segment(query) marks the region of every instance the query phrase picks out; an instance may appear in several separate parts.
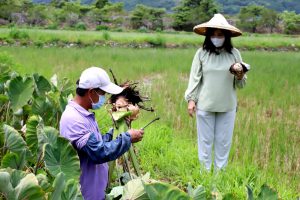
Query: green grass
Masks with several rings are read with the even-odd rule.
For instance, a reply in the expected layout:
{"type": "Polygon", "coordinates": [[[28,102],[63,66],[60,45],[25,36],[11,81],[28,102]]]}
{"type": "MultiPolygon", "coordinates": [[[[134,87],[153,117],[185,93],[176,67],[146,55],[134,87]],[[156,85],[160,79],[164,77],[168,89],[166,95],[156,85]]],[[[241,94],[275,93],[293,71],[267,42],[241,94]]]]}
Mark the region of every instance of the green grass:
{"type": "MultiPolygon", "coordinates": [[[[142,113],[139,119],[132,126],[139,128],[155,116],[160,116],[161,120],[153,125],[146,129],[143,141],[137,145],[141,165],[144,171],[150,171],[153,178],[164,180],[184,188],[189,181],[194,185],[202,184],[210,191],[215,185],[222,194],[233,193],[236,199],[246,199],[246,193],[245,184],[253,187],[256,194],[263,183],[267,183],[278,191],[281,199],[296,199],[300,194],[300,88],[299,82],[300,72],[300,54],[296,52],[275,52],[247,51],[242,53],[245,62],[250,63],[252,68],[248,76],[248,83],[246,87],[238,92],[239,106],[229,163],[227,170],[216,176],[211,173],[200,174],[200,169],[197,154],[195,119],[188,118],[186,109],[187,105],[182,96],[187,86],[188,76],[192,59],[196,49],[153,49],[97,48],[91,47],[78,49],[56,48],[40,48],[0,47],[0,51],[7,51],[18,64],[15,68],[21,74],[38,72],[49,78],[55,73],[60,77],[69,77],[74,83],[84,68],[94,65],[103,67],[107,70],[111,67],[118,78],[124,80],[139,80],[144,93],[152,97],[152,104],[156,109],[155,113],[142,113]]],[[[105,119],[100,125],[102,130],[108,129],[111,120],[105,119]]]]}
{"type": "MultiPolygon", "coordinates": [[[[190,33],[185,32],[181,33],[148,33],[126,32],[111,32],[103,31],[105,32],[93,31],[79,31],[57,30],[27,29],[18,29],[28,35],[33,44],[38,46],[41,43],[55,43],[59,42],[66,43],[74,43],[84,45],[93,45],[102,42],[116,42],[120,44],[128,44],[135,43],[137,44],[148,43],[160,46],[199,46],[203,41],[205,37],[190,33]]],[[[252,50],[258,48],[266,48],[270,49],[283,48],[287,48],[291,49],[296,48],[300,49],[300,41],[299,36],[293,36],[273,34],[251,34],[245,33],[243,37],[233,38],[233,42],[236,47],[245,48],[252,50]]],[[[11,29],[5,28],[0,28],[0,38],[13,42],[10,35],[11,29]]],[[[21,44],[28,45],[27,37],[25,41],[21,39],[21,44]]]]}

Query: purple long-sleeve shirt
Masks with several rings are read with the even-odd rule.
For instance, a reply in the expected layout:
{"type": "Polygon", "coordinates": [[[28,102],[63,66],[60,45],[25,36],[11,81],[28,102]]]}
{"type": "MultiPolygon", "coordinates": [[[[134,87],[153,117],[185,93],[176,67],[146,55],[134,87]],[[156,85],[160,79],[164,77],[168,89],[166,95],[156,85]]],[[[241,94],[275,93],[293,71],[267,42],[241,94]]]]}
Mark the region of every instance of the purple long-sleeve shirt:
{"type": "MultiPolygon", "coordinates": [[[[94,134],[97,140],[101,141],[102,140],[97,123],[96,123],[94,114],[86,110],[82,107],[73,101],[70,101],[62,115],[60,123],[60,134],[69,140],[77,150],[80,150],[87,142],[89,138],[92,133],[98,133],[94,134]]],[[[100,164],[96,164],[85,155],[78,151],[80,162],[81,174],[80,179],[81,191],[84,199],[89,200],[99,200],[105,199],[105,190],[107,185],[108,177],[108,167],[107,163],[100,164]]]]}
{"type": "Polygon", "coordinates": [[[116,159],[128,150],[131,145],[131,135],[127,132],[121,134],[114,140],[112,140],[113,134],[112,130],[108,133],[102,136],[96,123],[94,114],[88,111],[73,101],[70,101],[61,117],[60,126],[60,134],[71,142],[77,151],[80,161],[81,174],[80,179],[81,190],[84,200],[101,200],[105,199],[105,191],[108,180],[108,166],[106,162],[116,159]]]}

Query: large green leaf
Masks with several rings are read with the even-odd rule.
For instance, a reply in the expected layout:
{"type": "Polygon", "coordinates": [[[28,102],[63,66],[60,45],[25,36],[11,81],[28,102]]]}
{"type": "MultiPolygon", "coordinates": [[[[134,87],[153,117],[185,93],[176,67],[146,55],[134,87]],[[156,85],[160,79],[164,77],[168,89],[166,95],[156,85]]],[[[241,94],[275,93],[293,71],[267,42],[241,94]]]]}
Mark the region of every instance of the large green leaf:
{"type": "Polygon", "coordinates": [[[14,190],[10,181],[10,174],[7,172],[0,172],[0,193],[3,193],[8,200],[10,198],[14,190]]]}
{"type": "Polygon", "coordinates": [[[191,199],[186,193],[182,191],[178,188],[169,184],[160,182],[155,182],[157,183],[149,183],[144,184],[144,187],[146,192],[149,197],[150,200],[155,200],[159,199],[170,200],[176,199],[185,200],[191,200],[191,199]]]}
{"type": "Polygon", "coordinates": [[[61,200],[62,193],[64,190],[66,184],[65,180],[65,176],[64,173],[58,173],[53,183],[53,187],[54,189],[52,193],[51,192],[49,200],[61,200]]]}
{"type": "Polygon", "coordinates": [[[51,89],[51,85],[47,79],[43,76],[37,74],[33,74],[33,75],[35,82],[35,92],[36,92],[38,96],[44,96],[47,91],[48,93],[51,89]]]}
{"type": "Polygon", "coordinates": [[[278,196],[276,192],[277,191],[275,191],[265,184],[263,186],[262,184],[261,190],[258,196],[257,200],[278,200],[278,196]]]}
{"type": "Polygon", "coordinates": [[[72,93],[73,93],[74,89],[74,84],[71,82],[70,81],[68,78],[63,78],[60,82],[59,80],[58,86],[58,90],[60,91],[63,96],[67,96],[72,93]]]}
{"type": "Polygon", "coordinates": [[[40,96],[41,97],[34,98],[32,106],[32,114],[41,116],[41,118],[45,121],[51,121],[53,117],[53,108],[51,104],[46,97],[40,96]]]}
{"type": "Polygon", "coordinates": [[[38,131],[38,135],[39,147],[41,151],[44,145],[44,144],[48,143],[54,148],[58,147],[57,146],[57,139],[59,136],[58,130],[54,128],[49,126],[45,126],[43,129],[39,129],[38,131]]]}
{"type": "Polygon", "coordinates": [[[26,144],[24,140],[18,132],[12,127],[8,125],[4,124],[3,127],[3,128],[5,135],[5,140],[6,148],[12,152],[16,153],[20,153],[26,150],[26,144]]]}
{"type": "Polygon", "coordinates": [[[150,178],[150,173],[146,173],[142,178],[138,178],[130,180],[124,187],[124,192],[122,198],[123,199],[129,199],[144,200],[148,200],[149,198],[144,188],[144,183],[142,182],[149,182],[150,178]]]}
{"type": "Polygon", "coordinates": [[[26,173],[24,171],[12,169],[13,170],[7,169],[6,169],[10,174],[11,178],[10,176],[10,181],[12,185],[13,188],[15,188],[26,175],[26,173]]]}
{"type": "Polygon", "coordinates": [[[48,192],[52,190],[52,187],[48,180],[47,176],[43,174],[37,174],[36,176],[39,184],[43,191],[48,192]]]}
{"type": "Polygon", "coordinates": [[[35,156],[37,151],[38,146],[38,142],[37,131],[38,126],[40,122],[41,121],[39,117],[35,115],[34,115],[30,117],[29,118],[26,124],[26,140],[27,146],[28,146],[30,151],[31,151],[35,156]]]}
{"type": "Polygon", "coordinates": [[[38,148],[38,129],[41,129],[40,123],[42,122],[41,118],[38,116],[34,115],[29,118],[26,124],[26,142],[28,147],[31,152],[35,157],[37,156],[38,148]]]}
{"type": "Polygon", "coordinates": [[[23,152],[19,154],[13,153],[7,153],[3,158],[1,162],[1,167],[6,168],[18,169],[22,170],[25,165],[26,151],[23,151],[23,152]]]}
{"type": "Polygon", "coordinates": [[[253,192],[251,187],[247,185],[246,187],[247,191],[247,199],[250,200],[254,200],[253,192]]]}
{"type": "Polygon", "coordinates": [[[76,200],[77,198],[80,194],[78,181],[73,180],[75,179],[72,179],[68,180],[68,181],[62,194],[61,197],[62,200],[76,200]]]}
{"type": "Polygon", "coordinates": [[[113,199],[118,198],[123,195],[124,191],[124,186],[115,186],[117,187],[113,187],[109,194],[107,194],[106,199],[113,199]]]}
{"type": "Polygon", "coordinates": [[[6,96],[8,95],[0,94],[0,108],[2,106],[9,101],[9,98],[6,96]]]}
{"type": "Polygon", "coordinates": [[[6,81],[10,79],[10,75],[11,71],[10,67],[6,64],[2,63],[0,63],[0,83],[5,83],[6,81]]]}
{"type": "Polygon", "coordinates": [[[129,116],[133,113],[130,111],[115,111],[117,112],[112,112],[112,116],[115,121],[123,120],[124,118],[129,116]]]}
{"type": "Polygon", "coordinates": [[[206,192],[204,187],[200,185],[195,189],[194,190],[192,186],[189,182],[187,189],[187,191],[190,197],[194,200],[206,200],[206,192]]]}
{"type": "Polygon", "coordinates": [[[44,199],[44,193],[41,188],[38,184],[38,181],[34,174],[31,173],[31,174],[26,175],[20,182],[15,189],[15,194],[18,200],[29,200],[27,199],[34,200],[40,200],[44,199]]]}
{"type": "Polygon", "coordinates": [[[124,186],[124,192],[122,198],[124,200],[128,199],[139,200],[148,200],[149,198],[145,191],[143,184],[141,180],[142,179],[134,179],[130,181],[124,186]]]}
{"type": "Polygon", "coordinates": [[[206,200],[206,192],[204,187],[202,186],[198,186],[193,192],[193,197],[192,195],[193,200],[206,200]]]}
{"type": "Polygon", "coordinates": [[[45,164],[49,171],[53,176],[57,176],[62,171],[65,175],[67,180],[72,179],[79,180],[80,171],[80,167],[79,160],[77,153],[70,143],[69,142],[69,141],[61,137],[57,137],[56,147],[54,147],[50,144],[49,143],[45,144],[44,151],[44,158],[45,164]]]}
{"type": "Polygon", "coordinates": [[[30,99],[31,99],[34,89],[34,85],[33,78],[31,77],[25,77],[24,80],[21,76],[17,76],[10,81],[8,88],[8,94],[11,104],[13,111],[16,111],[26,105],[29,100],[30,99]]]}

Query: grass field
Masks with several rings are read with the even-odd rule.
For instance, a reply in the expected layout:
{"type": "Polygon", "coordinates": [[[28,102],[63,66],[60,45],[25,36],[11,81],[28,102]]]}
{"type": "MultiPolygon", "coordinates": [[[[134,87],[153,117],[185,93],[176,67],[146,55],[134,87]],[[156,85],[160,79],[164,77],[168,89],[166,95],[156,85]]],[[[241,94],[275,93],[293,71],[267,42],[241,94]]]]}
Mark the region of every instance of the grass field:
{"type": "MultiPolygon", "coordinates": [[[[182,33],[149,33],[127,32],[115,32],[83,31],[52,30],[29,29],[17,29],[27,34],[33,45],[39,46],[45,43],[74,43],[82,45],[92,45],[105,42],[109,43],[114,42],[121,44],[136,44],[149,43],[154,45],[163,47],[166,46],[197,46],[203,42],[204,37],[191,33],[184,32],[182,33]]],[[[275,50],[279,48],[282,49],[286,48],[295,50],[295,47],[299,52],[300,44],[299,36],[293,36],[273,34],[251,34],[245,33],[243,37],[238,37],[233,39],[233,42],[236,47],[245,48],[249,50],[253,50],[257,48],[266,48],[275,50]]],[[[28,45],[28,38],[22,38],[23,36],[9,35],[12,29],[4,28],[0,28],[0,40],[6,40],[12,43],[16,37],[21,37],[21,45],[28,45]]]]}
{"type": "MultiPolygon", "coordinates": [[[[137,145],[139,152],[140,163],[144,171],[150,171],[153,178],[165,180],[184,188],[189,181],[194,185],[202,184],[210,191],[215,185],[222,194],[233,192],[235,199],[246,199],[246,184],[253,187],[256,194],[262,184],[266,183],[277,190],[282,199],[295,199],[300,196],[300,78],[300,54],[296,52],[276,52],[248,51],[242,53],[245,62],[250,63],[252,68],[248,76],[248,83],[246,87],[238,92],[239,106],[230,157],[229,164],[225,171],[216,176],[211,173],[200,174],[200,169],[197,154],[195,119],[189,118],[186,111],[187,105],[183,98],[187,84],[191,61],[196,49],[152,49],[100,48],[89,47],[85,48],[42,48],[0,47],[0,52],[4,51],[12,55],[17,64],[14,69],[23,74],[37,72],[49,78],[55,73],[60,77],[68,77],[75,83],[83,69],[93,65],[102,66],[106,69],[112,68],[118,78],[125,80],[139,80],[144,93],[152,97],[152,104],[156,109],[155,113],[142,113],[140,119],[133,124],[134,127],[139,128],[156,115],[161,117],[160,121],[146,130],[144,140],[137,145]]],[[[104,119],[100,126],[103,131],[110,126],[109,120],[104,119]]],[[[187,38],[195,36],[186,35],[187,38]]]]}

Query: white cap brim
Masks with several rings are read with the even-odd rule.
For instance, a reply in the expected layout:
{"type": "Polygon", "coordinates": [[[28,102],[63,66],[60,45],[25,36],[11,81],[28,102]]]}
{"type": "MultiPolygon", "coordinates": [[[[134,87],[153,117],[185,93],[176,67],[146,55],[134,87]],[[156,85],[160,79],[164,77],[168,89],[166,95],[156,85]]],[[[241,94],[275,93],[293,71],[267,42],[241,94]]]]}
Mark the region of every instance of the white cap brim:
{"type": "Polygon", "coordinates": [[[100,87],[99,88],[104,91],[111,94],[118,94],[122,92],[123,90],[123,88],[119,86],[115,85],[117,84],[109,83],[108,85],[100,87]]]}

